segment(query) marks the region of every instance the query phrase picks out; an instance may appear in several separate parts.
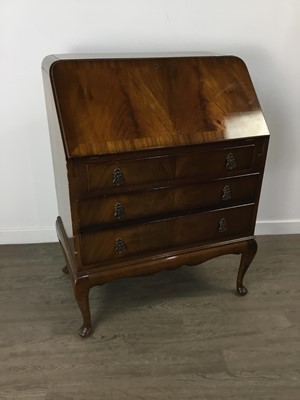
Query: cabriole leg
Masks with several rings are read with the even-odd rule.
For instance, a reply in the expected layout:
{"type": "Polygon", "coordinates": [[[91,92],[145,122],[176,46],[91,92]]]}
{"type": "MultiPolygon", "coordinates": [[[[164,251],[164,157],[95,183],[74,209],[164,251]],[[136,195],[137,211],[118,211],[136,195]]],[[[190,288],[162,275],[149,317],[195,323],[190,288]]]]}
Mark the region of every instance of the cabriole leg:
{"type": "Polygon", "coordinates": [[[242,296],[246,295],[248,292],[247,288],[243,285],[243,280],[246,273],[250,265],[256,254],[257,250],[257,245],[256,241],[253,239],[248,241],[245,249],[242,254],[237,279],[237,293],[242,296]]]}
{"type": "Polygon", "coordinates": [[[91,317],[90,312],[89,297],[89,293],[90,287],[88,283],[87,279],[79,279],[74,281],[74,294],[77,302],[82,314],[83,319],[83,323],[78,332],[79,335],[83,338],[88,337],[92,332],[91,317]]]}

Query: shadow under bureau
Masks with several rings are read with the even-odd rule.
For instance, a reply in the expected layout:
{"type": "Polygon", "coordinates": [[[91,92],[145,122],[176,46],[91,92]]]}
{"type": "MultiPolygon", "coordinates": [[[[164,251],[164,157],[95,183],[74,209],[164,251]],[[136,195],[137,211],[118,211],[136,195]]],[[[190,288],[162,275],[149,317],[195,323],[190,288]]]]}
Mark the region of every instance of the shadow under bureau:
{"type": "Polygon", "coordinates": [[[195,265],[217,256],[232,253],[242,255],[237,278],[237,291],[241,295],[248,293],[243,284],[243,278],[257,250],[254,231],[269,137],[269,133],[245,64],[241,59],[231,56],[206,56],[188,55],[166,56],[150,55],[146,58],[122,55],[111,57],[106,56],[69,54],[46,56],[42,66],[59,212],[56,224],[57,233],[67,264],[63,271],[72,276],[75,297],[83,316],[83,324],[78,333],[83,337],[89,336],[92,330],[89,302],[89,291],[91,287],[124,277],[144,275],[185,265],[195,265]]]}

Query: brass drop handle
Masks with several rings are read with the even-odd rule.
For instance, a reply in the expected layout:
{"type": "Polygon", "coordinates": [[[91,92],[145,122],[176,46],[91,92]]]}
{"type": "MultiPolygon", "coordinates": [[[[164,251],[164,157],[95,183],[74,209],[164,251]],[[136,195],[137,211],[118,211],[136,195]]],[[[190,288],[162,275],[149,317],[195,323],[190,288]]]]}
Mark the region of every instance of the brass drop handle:
{"type": "Polygon", "coordinates": [[[116,219],[120,219],[125,216],[125,213],[123,205],[119,202],[118,201],[115,205],[114,210],[114,216],[116,219]]]}
{"type": "Polygon", "coordinates": [[[234,153],[230,153],[227,155],[226,162],[226,169],[227,169],[231,170],[236,168],[237,166],[235,158],[233,154],[234,153]]]}
{"type": "Polygon", "coordinates": [[[113,185],[118,186],[123,185],[125,181],[121,170],[120,168],[115,168],[113,171],[113,185]]]}
{"type": "Polygon", "coordinates": [[[219,222],[219,230],[218,228],[219,233],[223,233],[227,231],[228,229],[228,227],[227,222],[225,218],[221,218],[219,222]]]}
{"type": "Polygon", "coordinates": [[[222,200],[225,201],[227,201],[231,199],[232,198],[231,193],[231,191],[229,185],[225,185],[223,188],[222,200]]]}
{"type": "Polygon", "coordinates": [[[117,238],[115,242],[115,250],[118,254],[122,254],[126,252],[127,250],[127,248],[124,242],[121,238],[117,238]]]}

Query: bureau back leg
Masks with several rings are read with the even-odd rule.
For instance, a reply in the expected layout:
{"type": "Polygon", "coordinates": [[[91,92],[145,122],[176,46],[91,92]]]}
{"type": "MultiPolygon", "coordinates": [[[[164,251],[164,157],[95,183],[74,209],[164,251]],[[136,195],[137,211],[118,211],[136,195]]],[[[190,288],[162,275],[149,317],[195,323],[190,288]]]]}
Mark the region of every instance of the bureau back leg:
{"type": "Polygon", "coordinates": [[[67,265],[62,268],[62,272],[67,275],[68,273],[69,275],[68,266],[67,265]]]}
{"type": "Polygon", "coordinates": [[[81,337],[84,338],[88,337],[92,332],[91,317],[90,313],[89,296],[90,287],[88,279],[84,278],[80,279],[80,278],[75,280],[73,287],[75,297],[83,317],[83,323],[78,332],[81,337]]]}
{"type": "Polygon", "coordinates": [[[242,253],[241,260],[238,272],[237,279],[237,283],[236,287],[237,289],[237,293],[242,296],[246,295],[248,292],[247,288],[243,285],[243,280],[246,273],[250,265],[256,254],[257,250],[257,245],[256,240],[252,239],[248,241],[247,241],[245,249],[242,253]]]}
{"type": "Polygon", "coordinates": [[[67,275],[68,273],[69,275],[68,263],[68,259],[64,246],[63,246],[61,241],[58,235],[59,243],[60,245],[66,262],[67,264],[63,267],[62,268],[62,272],[67,275]]]}

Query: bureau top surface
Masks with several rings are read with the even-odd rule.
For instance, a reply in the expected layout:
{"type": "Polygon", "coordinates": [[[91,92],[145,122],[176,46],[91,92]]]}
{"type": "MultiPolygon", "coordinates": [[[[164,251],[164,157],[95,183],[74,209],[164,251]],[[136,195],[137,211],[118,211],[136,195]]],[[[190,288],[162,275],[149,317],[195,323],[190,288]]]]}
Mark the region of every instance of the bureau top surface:
{"type": "Polygon", "coordinates": [[[269,134],[247,67],[241,59],[231,56],[197,56],[130,58],[79,58],[68,56],[46,56],[42,66],[49,74],[61,132],[67,157],[77,157],[134,151],[154,148],[180,146],[267,135],[269,134]]]}

